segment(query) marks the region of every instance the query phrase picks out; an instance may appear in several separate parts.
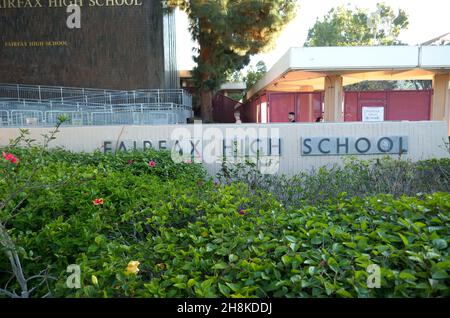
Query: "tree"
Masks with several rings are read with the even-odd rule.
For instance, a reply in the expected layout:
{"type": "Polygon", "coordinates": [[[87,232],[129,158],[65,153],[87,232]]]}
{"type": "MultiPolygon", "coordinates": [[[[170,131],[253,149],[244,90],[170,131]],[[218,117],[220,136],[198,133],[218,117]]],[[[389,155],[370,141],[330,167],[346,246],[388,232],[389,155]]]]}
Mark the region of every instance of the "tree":
{"type": "Polygon", "coordinates": [[[264,61],[259,61],[255,65],[251,65],[247,68],[242,70],[237,70],[227,77],[225,81],[232,82],[244,82],[246,86],[246,90],[242,92],[238,93],[229,93],[228,97],[237,100],[245,99],[247,93],[267,72],[267,67],[264,61]]]}
{"type": "Polygon", "coordinates": [[[234,70],[240,70],[250,62],[250,56],[271,48],[273,42],[284,27],[294,16],[296,9],[296,0],[163,0],[169,10],[177,7],[186,12],[190,23],[190,30],[193,40],[197,41],[199,46],[194,59],[197,65],[192,73],[200,96],[201,112],[202,119],[206,122],[212,122],[212,98],[214,90],[218,88],[234,70]]]}
{"type": "Polygon", "coordinates": [[[327,15],[321,21],[317,20],[315,24],[309,31],[305,46],[346,46],[369,45],[400,45],[402,44],[398,37],[401,31],[407,28],[409,23],[407,13],[401,9],[396,13],[391,7],[379,3],[375,12],[370,13],[365,9],[357,8],[352,9],[347,6],[342,6],[331,9],[327,15]]]}
{"type": "Polygon", "coordinates": [[[259,61],[256,65],[255,67],[250,67],[250,68],[247,73],[247,74],[244,78],[245,84],[246,82],[247,91],[251,89],[258,81],[262,79],[267,72],[267,68],[266,64],[262,61],[259,61]]]}

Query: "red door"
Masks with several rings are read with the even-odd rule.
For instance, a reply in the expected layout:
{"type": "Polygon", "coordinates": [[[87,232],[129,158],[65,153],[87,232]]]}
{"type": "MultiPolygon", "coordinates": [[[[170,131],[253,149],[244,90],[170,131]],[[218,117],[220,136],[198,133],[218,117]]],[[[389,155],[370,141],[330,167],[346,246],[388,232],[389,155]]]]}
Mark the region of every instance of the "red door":
{"type": "Polygon", "coordinates": [[[294,93],[269,93],[269,122],[276,123],[281,123],[288,122],[288,116],[289,112],[295,112],[296,94],[294,93]]]}

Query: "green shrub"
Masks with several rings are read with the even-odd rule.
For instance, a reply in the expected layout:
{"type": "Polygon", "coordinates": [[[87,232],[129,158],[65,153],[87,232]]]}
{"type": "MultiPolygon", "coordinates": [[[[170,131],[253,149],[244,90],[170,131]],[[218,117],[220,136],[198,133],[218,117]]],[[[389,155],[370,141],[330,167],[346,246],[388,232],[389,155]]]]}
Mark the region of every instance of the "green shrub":
{"type": "MultiPolygon", "coordinates": [[[[33,183],[55,185],[51,187],[37,187],[13,200],[1,213],[9,234],[17,245],[24,272],[28,278],[42,272],[55,278],[38,287],[32,296],[44,296],[50,291],[54,297],[449,297],[450,194],[446,192],[395,197],[391,195],[353,196],[356,192],[338,195],[333,199],[329,193],[318,202],[306,200],[310,194],[302,194],[297,204],[287,204],[277,189],[257,190],[246,183],[216,184],[206,177],[200,165],[172,163],[168,153],[123,153],[116,156],[99,154],[77,154],[56,150],[42,153],[46,162],[31,179],[33,183]],[[81,268],[81,289],[68,289],[66,267],[77,263],[81,268]],[[381,266],[381,289],[367,288],[367,267],[372,264],[381,266]],[[140,261],[139,273],[127,275],[125,271],[130,261],[140,261]],[[14,218],[6,213],[18,205],[14,218]],[[93,199],[104,199],[104,204],[94,205],[93,199]],[[150,159],[157,163],[153,169],[147,165],[150,159]]],[[[380,173],[362,164],[353,168],[354,174],[343,169],[339,172],[321,171],[317,176],[304,179],[315,189],[326,186],[333,173],[345,179],[328,186],[337,194],[347,177],[380,173]]],[[[40,151],[14,149],[21,162],[15,171],[18,180],[26,180],[40,151]]],[[[8,259],[0,254],[0,287],[18,291],[19,287],[13,280],[8,259]]],[[[442,172],[438,169],[447,169],[440,161],[419,164],[425,177],[442,172]]],[[[283,194],[293,201],[301,192],[293,186],[283,194]]],[[[0,194],[4,195],[12,185],[4,179],[0,186],[0,194]]],[[[381,189],[381,182],[369,189],[358,189],[360,195],[381,189]]],[[[356,180],[349,189],[355,192],[364,180],[356,180]]],[[[448,181],[443,173],[438,178],[442,184],[448,181]]],[[[383,169],[395,169],[386,163],[383,169]]],[[[391,186],[398,181],[386,183],[391,186]]]]}
{"type": "Polygon", "coordinates": [[[252,163],[242,163],[234,165],[225,165],[218,175],[219,180],[224,183],[237,182],[245,182],[254,193],[261,191],[263,196],[267,191],[271,193],[286,206],[299,207],[306,201],[310,204],[319,204],[326,200],[336,198],[345,192],[347,199],[356,196],[360,197],[371,196],[379,194],[390,194],[397,198],[403,195],[414,196],[419,193],[450,192],[450,158],[413,162],[401,160],[395,160],[387,157],[369,161],[359,160],[352,158],[348,159],[343,166],[334,166],[330,168],[323,167],[309,172],[300,173],[292,177],[276,175],[264,175],[259,172],[252,163]]]}

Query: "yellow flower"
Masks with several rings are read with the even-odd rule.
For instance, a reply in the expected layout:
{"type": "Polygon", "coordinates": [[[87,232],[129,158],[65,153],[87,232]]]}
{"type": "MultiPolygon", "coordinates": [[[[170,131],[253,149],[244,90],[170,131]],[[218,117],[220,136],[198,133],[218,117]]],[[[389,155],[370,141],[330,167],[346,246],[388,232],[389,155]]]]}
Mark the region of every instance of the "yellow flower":
{"type": "Polygon", "coordinates": [[[126,274],[137,274],[139,272],[139,268],[137,267],[141,264],[140,263],[139,261],[130,261],[128,264],[126,272],[126,274]]]}
{"type": "Polygon", "coordinates": [[[201,233],[201,236],[206,238],[207,236],[208,238],[209,234],[207,231],[205,231],[201,233]]]}
{"type": "Polygon", "coordinates": [[[94,275],[92,275],[91,279],[93,284],[96,285],[98,285],[98,280],[96,276],[94,275]]]}
{"type": "Polygon", "coordinates": [[[164,263],[160,263],[156,265],[160,270],[163,270],[167,267],[166,266],[164,263]]]}

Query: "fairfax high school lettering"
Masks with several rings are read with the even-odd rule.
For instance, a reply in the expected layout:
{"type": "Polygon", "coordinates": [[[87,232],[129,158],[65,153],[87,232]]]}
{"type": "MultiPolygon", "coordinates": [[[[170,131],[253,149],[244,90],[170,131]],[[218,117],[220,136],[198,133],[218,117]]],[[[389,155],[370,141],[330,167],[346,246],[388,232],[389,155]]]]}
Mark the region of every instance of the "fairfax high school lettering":
{"type": "Polygon", "coordinates": [[[42,2],[42,0],[0,0],[0,9],[22,8],[28,8],[43,7],[42,2]]]}
{"type": "Polygon", "coordinates": [[[124,6],[143,6],[143,0],[0,0],[0,9],[9,9],[32,8],[41,8],[45,6],[51,8],[55,8],[66,7],[70,5],[75,4],[81,7],[85,6],[94,7],[124,6]]]}
{"type": "Polygon", "coordinates": [[[216,150],[215,152],[220,150],[222,155],[225,157],[248,156],[246,157],[267,156],[281,156],[281,139],[275,138],[254,138],[256,139],[234,140],[224,139],[219,143],[197,140],[190,140],[184,143],[177,140],[146,140],[140,141],[132,140],[108,141],[104,141],[102,146],[104,153],[122,151],[145,150],[149,149],[170,150],[175,151],[181,155],[186,154],[190,154],[194,156],[201,156],[203,150],[208,149],[209,151],[216,150]]]}
{"type": "Polygon", "coordinates": [[[303,138],[301,143],[302,149],[302,156],[344,155],[358,155],[391,154],[406,154],[408,151],[408,136],[384,136],[386,137],[373,138],[359,137],[361,138],[349,137],[325,137],[303,138]]]}

